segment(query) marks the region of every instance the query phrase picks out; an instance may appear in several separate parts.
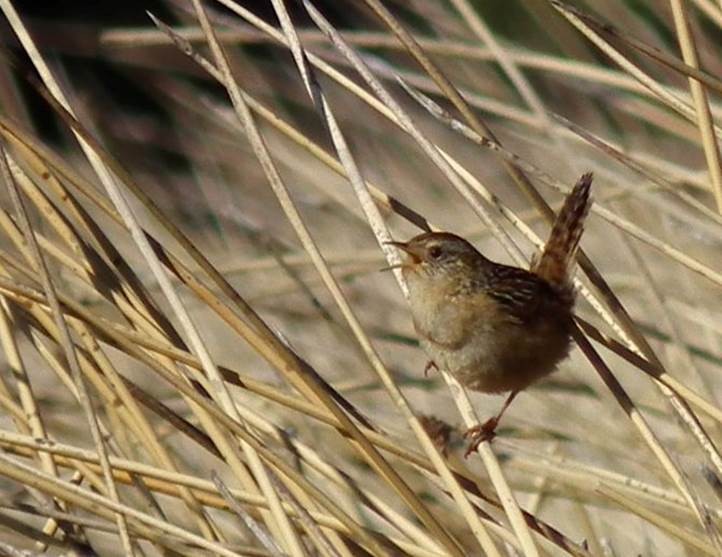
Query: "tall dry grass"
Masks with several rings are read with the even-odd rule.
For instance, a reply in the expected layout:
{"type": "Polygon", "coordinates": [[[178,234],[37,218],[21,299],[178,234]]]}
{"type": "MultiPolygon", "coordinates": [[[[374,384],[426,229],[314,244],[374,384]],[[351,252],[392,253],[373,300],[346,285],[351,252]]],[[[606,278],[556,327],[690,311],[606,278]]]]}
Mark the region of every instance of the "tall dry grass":
{"type": "Polygon", "coordinates": [[[473,3],[468,0],[292,4],[277,0],[245,8],[229,0],[168,2],[164,18],[152,13],[143,28],[77,26],[71,30],[27,18],[8,0],[0,5],[20,47],[6,57],[1,86],[0,337],[5,363],[0,378],[0,554],[7,555],[576,555],[722,555],[722,460],[716,446],[722,418],[718,397],[722,367],[722,173],[719,161],[722,5],[711,0],[589,2],[584,11],[561,2],[473,3]],[[401,274],[378,272],[398,257],[383,241],[441,228],[465,235],[495,260],[524,265],[541,246],[563,195],[583,171],[595,172],[595,203],[578,259],[578,346],[557,374],[522,394],[505,417],[498,438],[464,461],[460,433],[497,410],[500,398],[467,393],[444,372],[423,378],[425,358],[413,335],[401,274]],[[55,55],[72,46],[72,53],[104,62],[156,107],[143,113],[96,75],[78,76],[55,55]],[[29,116],[40,102],[60,130],[54,142],[29,116]]]}

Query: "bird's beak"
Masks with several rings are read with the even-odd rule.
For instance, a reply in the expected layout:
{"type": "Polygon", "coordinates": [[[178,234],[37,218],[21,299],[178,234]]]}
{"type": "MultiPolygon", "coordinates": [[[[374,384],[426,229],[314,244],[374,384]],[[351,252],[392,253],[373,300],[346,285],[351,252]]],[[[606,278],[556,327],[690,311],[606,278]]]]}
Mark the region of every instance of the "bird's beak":
{"type": "Polygon", "coordinates": [[[411,257],[412,263],[417,264],[421,262],[422,260],[421,254],[418,250],[404,242],[390,241],[389,241],[383,243],[393,246],[405,252],[411,257]]]}
{"type": "Polygon", "coordinates": [[[383,272],[390,271],[397,269],[402,269],[407,266],[403,263],[399,263],[401,264],[397,264],[383,267],[379,269],[379,272],[383,272]]]}

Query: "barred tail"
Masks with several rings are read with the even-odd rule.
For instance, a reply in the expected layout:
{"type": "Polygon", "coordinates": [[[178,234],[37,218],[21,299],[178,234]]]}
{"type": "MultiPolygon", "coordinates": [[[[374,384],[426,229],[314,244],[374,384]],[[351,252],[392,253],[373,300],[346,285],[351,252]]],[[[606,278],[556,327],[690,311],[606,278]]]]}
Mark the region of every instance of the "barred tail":
{"type": "Polygon", "coordinates": [[[549,282],[560,286],[567,284],[570,270],[574,256],[584,229],[584,222],[591,205],[590,190],[593,178],[592,173],[586,173],[580,177],[570,194],[566,198],[563,206],[558,214],[553,226],[548,240],[540,257],[532,265],[532,271],[549,282]]]}

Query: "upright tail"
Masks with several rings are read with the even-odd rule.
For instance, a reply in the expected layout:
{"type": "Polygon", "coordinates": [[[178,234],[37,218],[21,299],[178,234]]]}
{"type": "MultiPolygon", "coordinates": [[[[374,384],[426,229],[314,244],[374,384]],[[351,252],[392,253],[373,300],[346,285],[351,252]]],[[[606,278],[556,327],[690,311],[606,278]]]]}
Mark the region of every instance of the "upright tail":
{"type": "Polygon", "coordinates": [[[531,270],[536,274],[551,283],[562,286],[567,284],[571,265],[584,229],[584,222],[591,205],[590,190],[593,178],[592,173],[586,173],[580,177],[570,194],[566,198],[563,206],[557,216],[541,256],[533,262],[531,270]]]}

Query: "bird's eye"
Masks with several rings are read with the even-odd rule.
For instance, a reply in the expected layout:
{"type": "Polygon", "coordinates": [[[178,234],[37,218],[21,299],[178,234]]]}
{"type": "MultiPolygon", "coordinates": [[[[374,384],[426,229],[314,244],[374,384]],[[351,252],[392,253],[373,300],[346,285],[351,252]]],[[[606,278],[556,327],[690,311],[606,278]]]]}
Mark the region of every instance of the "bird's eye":
{"type": "Polygon", "coordinates": [[[430,247],[428,251],[429,256],[433,259],[437,259],[441,257],[442,253],[442,249],[440,246],[436,245],[431,247],[430,247]]]}

